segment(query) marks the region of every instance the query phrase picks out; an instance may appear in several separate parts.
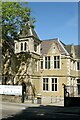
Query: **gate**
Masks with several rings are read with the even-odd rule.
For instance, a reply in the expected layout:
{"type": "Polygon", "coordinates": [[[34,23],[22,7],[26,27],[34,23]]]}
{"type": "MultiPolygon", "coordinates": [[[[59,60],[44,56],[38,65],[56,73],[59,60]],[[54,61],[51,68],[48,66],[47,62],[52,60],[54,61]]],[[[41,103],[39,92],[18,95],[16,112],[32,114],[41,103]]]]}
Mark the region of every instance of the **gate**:
{"type": "Polygon", "coordinates": [[[65,107],[74,106],[80,106],[80,97],[76,97],[75,94],[75,87],[77,86],[67,86],[64,84],[63,83],[64,87],[64,105],[65,107]]]}

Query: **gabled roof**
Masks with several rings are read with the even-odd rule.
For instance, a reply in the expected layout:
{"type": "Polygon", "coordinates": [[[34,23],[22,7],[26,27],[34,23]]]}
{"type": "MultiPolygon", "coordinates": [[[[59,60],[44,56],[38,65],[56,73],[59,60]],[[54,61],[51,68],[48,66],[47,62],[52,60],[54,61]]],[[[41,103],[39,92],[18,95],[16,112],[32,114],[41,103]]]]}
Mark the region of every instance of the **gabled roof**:
{"type": "MultiPolygon", "coordinates": [[[[43,40],[41,43],[41,53],[42,55],[47,54],[53,42],[53,40],[43,40]]],[[[55,40],[55,39],[54,38],[54,40],[55,40]]]]}
{"type": "MultiPolygon", "coordinates": [[[[57,39],[59,38],[54,38],[56,39],[43,40],[41,43],[41,54],[43,55],[47,55],[47,54],[53,43],[55,43],[61,54],[67,55],[71,55],[71,50],[72,44],[70,45],[66,45],[61,41],[57,39]]],[[[80,45],[72,45],[74,46],[75,54],[76,58],[80,58],[80,45]]]]}
{"type": "Polygon", "coordinates": [[[31,36],[39,40],[40,40],[37,34],[38,33],[36,33],[34,28],[29,28],[28,32],[25,28],[23,28],[20,33],[19,36],[19,38],[22,38],[31,37],[31,36]]]}
{"type": "Polygon", "coordinates": [[[38,39],[39,39],[39,37],[34,29],[32,29],[32,33],[35,38],[38,39]]]}
{"type": "Polygon", "coordinates": [[[64,47],[62,43],[57,39],[59,38],[54,38],[56,39],[44,40],[41,42],[41,54],[43,55],[47,54],[53,43],[55,43],[59,50],[61,54],[67,54],[67,52],[64,47]]]}

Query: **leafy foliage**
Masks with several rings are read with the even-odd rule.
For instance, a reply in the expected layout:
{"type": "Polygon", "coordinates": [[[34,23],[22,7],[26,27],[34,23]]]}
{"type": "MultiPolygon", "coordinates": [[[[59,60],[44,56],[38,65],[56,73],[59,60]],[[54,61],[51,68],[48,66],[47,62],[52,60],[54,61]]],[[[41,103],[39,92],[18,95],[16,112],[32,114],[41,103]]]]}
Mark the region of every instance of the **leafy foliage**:
{"type": "MultiPolygon", "coordinates": [[[[3,2],[2,5],[2,37],[4,40],[6,36],[11,36],[13,38],[18,37],[18,33],[21,28],[24,27],[25,27],[25,24],[29,21],[31,21],[32,24],[31,25],[34,23],[34,18],[31,18],[30,15],[31,10],[27,7],[28,2],[27,4],[27,2],[22,3],[18,2],[3,2]]],[[[27,26],[26,27],[26,29],[28,29],[27,26]]]]}
{"type": "MultiPolygon", "coordinates": [[[[17,83],[22,82],[24,74],[26,73],[27,76],[27,69],[30,62],[30,60],[31,56],[29,51],[27,52],[22,52],[15,54],[14,49],[14,39],[19,40],[19,34],[17,33],[21,32],[22,29],[26,30],[27,32],[29,31],[29,27],[34,27],[33,25],[35,21],[35,19],[30,16],[31,11],[27,6],[28,3],[27,2],[21,3],[23,2],[3,2],[2,5],[2,49],[3,65],[2,73],[3,77],[3,84],[6,84],[7,81],[11,79],[12,79],[12,83],[15,76],[16,77],[17,74],[18,76],[18,81],[16,81],[17,83]],[[23,62],[24,62],[26,66],[26,70],[22,75],[21,77],[20,75],[22,71],[20,68],[20,67],[22,63],[23,62]],[[30,22],[30,26],[26,25],[29,23],[27,22],[30,22]]],[[[35,96],[35,91],[33,86],[29,84],[30,82],[29,80],[26,84],[28,85],[26,86],[32,86],[32,90],[35,96]]]]}
{"type": "Polygon", "coordinates": [[[31,10],[27,7],[28,2],[21,3],[23,2],[3,2],[2,5],[2,48],[3,64],[3,75],[7,75],[7,76],[11,74],[15,75],[18,71],[22,61],[24,61],[28,63],[29,63],[30,53],[28,52],[16,54],[14,52],[14,39],[19,39],[19,35],[18,32],[23,28],[25,28],[28,32],[29,28],[26,23],[30,21],[32,27],[33,26],[34,20],[33,20],[34,18],[31,18],[30,15],[31,10]],[[10,74],[10,70],[12,71],[10,74]]]}

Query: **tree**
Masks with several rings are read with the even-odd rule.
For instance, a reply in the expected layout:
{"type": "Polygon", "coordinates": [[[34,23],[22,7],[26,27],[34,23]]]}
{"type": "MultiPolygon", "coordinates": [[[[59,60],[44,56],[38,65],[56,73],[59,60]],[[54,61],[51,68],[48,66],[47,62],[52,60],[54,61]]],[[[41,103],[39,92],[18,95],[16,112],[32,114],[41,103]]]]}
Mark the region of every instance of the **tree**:
{"type": "MultiPolygon", "coordinates": [[[[29,30],[29,26],[27,24],[30,20],[30,27],[33,27],[34,22],[34,18],[31,18],[30,15],[31,11],[27,6],[28,3],[26,1],[25,3],[19,2],[3,2],[2,5],[2,45],[3,43],[2,48],[3,64],[3,73],[2,71],[3,76],[9,76],[8,77],[12,74],[17,74],[18,71],[22,61],[20,60],[23,59],[23,55],[24,55],[26,59],[27,56],[27,58],[26,60],[30,60],[28,59],[29,57],[30,58],[29,52],[23,53],[19,55],[15,54],[14,51],[14,39],[19,40],[19,34],[18,34],[21,30],[22,28],[26,29],[27,32],[29,30]],[[15,66],[18,66],[16,68],[15,70],[15,66]],[[14,68],[13,66],[14,64],[14,68]],[[16,64],[17,62],[17,65],[16,64]],[[12,70],[12,73],[11,72],[12,70]]],[[[6,79],[7,82],[7,78],[5,77],[6,79]]]]}
{"type": "MultiPolygon", "coordinates": [[[[2,5],[2,45],[3,43],[2,48],[3,64],[2,74],[3,76],[3,84],[6,84],[7,80],[12,79],[12,83],[16,75],[18,75],[18,79],[17,83],[18,85],[21,80],[21,83],[23,79],[20,75],[22,71],[21,71],[20,67],[22,64],[24,62],[26,66],[26,69],[22,75],[23,77],[26,72],[27,75],[27,69],[30,62],[30,58],[31,58],[30,52],[25,52],[24,54],[24,52],[17,54],[14,53],[14,39],[19,40],[19,34],[22,30],[24,28],[27,32],[28,35],[29,27],[32,27],[33,29],[34,25],[35,19],[30,16],[31,11],[27,6],[28,3],[26,1],[25,3],[19,2],[3,2],[2,5]],[[28,22],[30,22],[30,26],[28,26],[28,22]],[[11,77],[13,78],[10,78],[11,77]]],[[[35,95],[35,93],[34,89],[35,87],[31,85],[32,87],[33,92],[35,95]]],[[[28,85],[30,85],[30,82],[25,83],[28,85]]]]}
{"type": "Polygon", "coordinates": [[[35,20],[35,19],[30,17],[31,10],[27,7],[28,2],[27,4],[27,2],[21,3],[23,2],[3,2],[2,5],[2,38],[5,39],[6,39],[7,35],[8,36],[12,38],[18,37],[18,33],[22,27],[23,27],[28,30],[28,26],[25,26],[25,25],[29,20],[30,22],[31,27],[33,27],[33,24],[35,20]]]}

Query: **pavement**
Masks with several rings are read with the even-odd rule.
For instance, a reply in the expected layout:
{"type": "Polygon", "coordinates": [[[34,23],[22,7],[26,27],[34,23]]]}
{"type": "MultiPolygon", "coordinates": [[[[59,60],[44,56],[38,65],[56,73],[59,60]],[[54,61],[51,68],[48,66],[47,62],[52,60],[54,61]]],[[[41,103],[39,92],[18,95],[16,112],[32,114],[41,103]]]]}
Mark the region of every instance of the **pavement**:
{"type": "Polygon", "coordinates": [[[26,103],[16,103],[2,102],[2,103],[4,106],[7,105],[11,107],[12,106],[14,106],[10,109],[15,108],[13,109],[19,108],[19,112],[6,118],[2,118],[1,120],[26,120],[31,119],[35,120],[36,119],[38,120],[44,118],[49,119],[47,118],[52,119],[60,119],[64,120],[65,118],[65,120],[69,119],[80,120],[80,107],[65,107],[64,108],[63,103],[62,101],[60,102],[48,104],[44,103],[46,104],[35,104],[24,102],[26,103]],[[25,108],[21,110],[20,109],[20,108],[25,108]]]}

